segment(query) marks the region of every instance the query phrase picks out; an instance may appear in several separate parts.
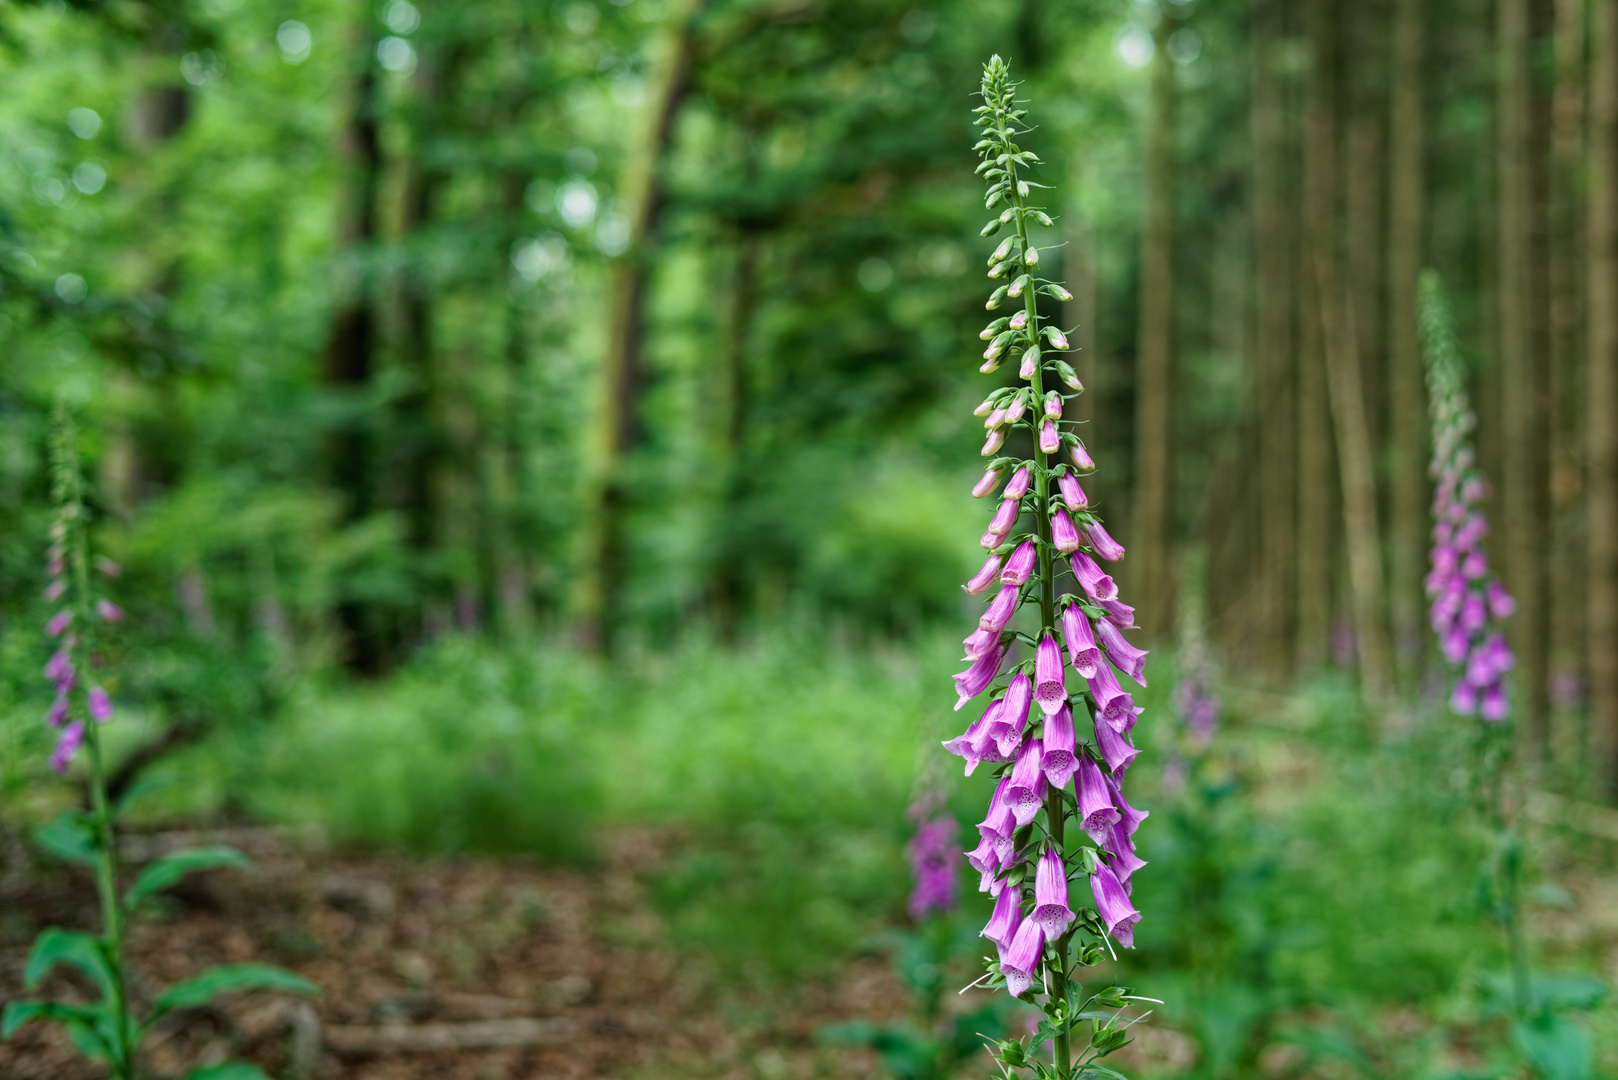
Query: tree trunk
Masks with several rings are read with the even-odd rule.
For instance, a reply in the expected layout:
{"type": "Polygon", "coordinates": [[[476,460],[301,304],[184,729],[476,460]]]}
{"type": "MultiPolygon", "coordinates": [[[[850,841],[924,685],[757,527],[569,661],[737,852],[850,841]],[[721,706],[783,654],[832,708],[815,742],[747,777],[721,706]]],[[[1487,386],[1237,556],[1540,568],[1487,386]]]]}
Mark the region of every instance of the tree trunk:
{"type": "Polygon", "coordinates": [[[1257,607],[1253,624],[1266,639],[1259,647],[1283,679],[1291,674],[1295,646],[1292,634],[1297,576],[1296,545],[1297,444],[1292,325],[1293,263],[1288,241],[1292,207],[1286,177],[1286,107],[1276,51],[1282,35],[1280,0],[1258,0],[1255,10],[1251,117],[1253,145],[1252,210],[1255,274],[1254,346],[1258,378],[1255,405],[1259,413],[1258,435],[1261,500],[1257,607]]]}
{"type": "Polygon", "coordinates": [[[1342,489],[1344,524],[1355,631],[1363,689],[1368,701],[1384,701],[1392,688],[1388,646],[1382,608],[1384,591],[1371,449],[1352,306],[1340,276],[1336,231],[1336,137],[1333,109],[1334,104],[1332,2],[1316,0],[1312,6],[1315,58],[1305,141],[1305,196],[1307,207],[1309,248],[1320,319],[1323,358],[1342,489]]]}
{"type": "Polygon", "coordinates": [[[655,236],[663,201],[662,168],[672,137],[675,117],[686,90],[696,42],[696,22],[704,0],[681,0],[670,16],[660,66],[649,90],[644,129],[630,146],[618,202],[630,225],[630,246],[612,263],[607,347],[601,364],[595,415],[584,450],[582,503],[572,605],[576,634],[588,648],[609,651],[618,605],[618,586],[625,571],[624,519],[628,501],[622,458],[638,440],[644,310],[655,236]]]}
{"type": "MultiPolygon", "coordinates": [[[[354,521],[371,513],[375,503],[374,466],[375,448],[371,417],[362,409],[364,392],[372,380],[376,322],[371,284],[365,264],[376,237],[376,203],[381,164],[372,37],[361,32],[354,43],[357,68],[352,85],[349,113],[340,132],[338,152],[340,167],[336,254],[333,275],[334,308],[328,333],[324,377],[326,385],[343,397],[343,413],[327,439],[328,472],[332,483],[342,498],[344,520],[354,521]]],[[[356,601],[345,601],[338,610],[347,662],[363,671],[375,671],[381,666],[382,645],[370,612],[356,601]]]]}
{"type": "Polygon", "coordinates": [[[1393,14],[1388,156],[1387,305],[1387,355],[1389,492],[1390,610],[1395,655],[1405,687],[1413,687],[1420,673],[1425,635],[1421,597],[1427,513],[1425,403],[1416,311],[1417,281],[1422,261],[1423,203],[1422,120],[1423,0],[1396,0],[1393,14]]]}
{"type": "Polygon", "coordinates": [[[748,368],[748,344],[757,302],[760,239],[757,233],[742,225],[737,235],[731,286],[731,301],[720,358],[722,365],[722,398],[726,408],[719,450],[723,486],[712,546],[715,558],[711,571],[710,593],[717,631],[724,641],[735,641],[745,585],[741,571],[745,539],[733,525],[747,494],[747,435],[751,386],[748,368]]]}
{"type": "Polygon", "coordinates": [[[1158,24],[1152,68],[1145,168],[1146,199],[1142,251],[1136,387],[1136,488],[1133,501],[1130,581],[1139,606],[1139,621],[1148,639],[1166,634],[1171,627],[1172,590],[1168,550],[1171,542],[1173,497],[1173,315],[1174,311],[1173,210],[1174,69],[1165,45],[1174,21],[1166,17],[1158,24]]]}
{"type": "Polygon", "coordinates": [[[1608,798],[1618,803],[1618,0],[1595,0],[1592,4],[1586,272],[1587,303],[1586,471],[1587,509],[1586,661],[1595,759],[1608,798]]]}
{"type": "Polygon", "coordinates": [[[1518,613],[1508,624],[1520,662],[1524,749],[1531,761],[1544,761],[1547,748],[1544,693],[1547,665],[1545,571],[1546,508],[1541,497],[1544,432],[1541,405],[1547,373],[1543,355],[1538,352],[1532,309],[1535,298],[1535,195],[1531,162],[1532,93],[1529,68],[1530,24],[1529,0],[1498,0],[1496,26],[1498,59],[1497,134],[1498,326],[1504,452],[1501,472],[1507,583],[1518,600],[1518,613]]]}

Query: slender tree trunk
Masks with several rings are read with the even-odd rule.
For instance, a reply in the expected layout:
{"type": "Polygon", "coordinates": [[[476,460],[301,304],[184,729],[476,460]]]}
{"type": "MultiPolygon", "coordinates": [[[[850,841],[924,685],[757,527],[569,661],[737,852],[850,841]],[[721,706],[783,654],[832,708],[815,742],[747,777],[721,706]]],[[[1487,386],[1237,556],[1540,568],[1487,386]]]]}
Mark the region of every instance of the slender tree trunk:
{"type": "Polygon", "coordinates": [[[1392,59],[1389,115],[1387,271],[1387,329],[1390,490],[1390,610],[1396,658],[1407,686],[1413,685],[1420,672],[1425,638],[1422,614],[1421,588],[1427,502],[1423,375],[1418,336],[1416,304],[1417,281],[1422,262],[1423,198],[1422,124],[1423,0],[1395,0],[1392,30],[1392,59]]]}
{"type": "Polygon", "coordinates": [[[1308,208],[1308,238],[1320,323],[1326,381],[1339,467],[1355,631],[1363,689],[1369,701],[1384,701],[1391,689],[1389,651],[1383,617],[1384,589],[1370,438],[1366,415],[1353,309],[1340,276],[1336,232],[1336,137],[1333,113],[1333,4],[1328,0],[1315,0],[1312,9],[1316,56],[1305,141],[1305,197],[1308,208]]]}
{"type": "Polygon", "coordinates": [[[1259,514],[1261,564],[1256,625],[1269,639],[1260,646],[1283,679],[1291,674],[1295,645],[1292,634],[1297,576],[1296,545],[1297,444],[1294,345],[1292,332],[1293,262],[1289,246],[1289,186],[1286,181],[1286,107],[1276,54],[1282,31],[1280,0],[1259,0],[1255,7],[1251,115],[1253,146],[1252,211],[1256,284],[1254,342],[1258,380],[1255,404],[1259,412],[1258,441],[1261,500],[1259,514]]]}
{"type": "Polygon", "coordinates": [[[748,366],[748,346],[758,295],[760,240],[758,234],[744,226],[738,231],[732,275],[730,304],[720,356],[722,365],[723,397],[726,409],[719,450],[723,486],[712,548],[716,558],[711,569],[710,592],[717,630],[723,641],[735,641],[745,585],[742,573],[743,539],[734,528],[734,521],[747,495],[747,436],[751,389],[748,366]]]}
{"type": "MultiPolygon", "coordinates": [[[[344,518],[353,522],[375,509],[375,442],[372,418],[364,408],[363,398],[373,376],[376,322],[372,285],[366,265],[377,231],[376,203],[381,164],[372,37],[360,31],[352,45],[356,68],[351,85],[349,111],[339,135],[340,179],[333,289],[334,300],[325,358],[325,384],[343,397],[343,416],[326,440],[330,480],[342,497],[344,518]]],[[[363,671],[375,671],[382,665],[382,645],[372,610],[353,600],[344,602],[338,610],[347,662],[363,671]]]]}
{"type": "Polygon", "coordinates": [[[1299,670],[1308,675],[1325,661],[1328,651],[1332,605],[1332,503],[1337,485],[1332,474],[1331,426],[1328,405],[1318,289],[1311,266],[1306,215],[1299,211],[1296,232],[1297,297],[1300,337],[1297,361],[1298,427],[1297,511],[1298,515],[1297,564],[1297,653],[1299,670]]]}
{"type": "Polygon", "coordinates": [[[624,455],[638,440],[644,310],[656,232],[663,202],[662,167],[672,139],[675,117],[686,92],[703,0],[680,0],[669,18],[661,62],[649,90],[644,129],[630,146],[618,202],[630,225],[630,247],[612,264],[607,348],[600,367],[596,414],[584,449],[583,492],[572,605],[576,634],[587,647],[608,652],[617,612],[617,585],[626,568],[623,528],[629,493],[622,474],[624,455]]]}
{"type": "Polygon", "coordinates": [[[1608,799],[1618,802],[1618,0],[1593,0],[1588,161],[1586,301],[1588,362],[1586,396],[1586,505],[1587,515],[1586,654],[1594,755],[1608,799]]]}
{"type": "Polygon", "coordinates": [[[1548,748],[1544,697],[1547,665],[1545,571],[1546,510],[1541,499],[1544,431],[1541,408],[1547,371],[1543,355],[1538,353],[1533,315],[1536,203],[1531,162],[1532,93],[1529,68],[1530,0],[1498,0],[1496,29],[1498,58],[1497,139],[1498,322],[1504,453],[1501,473],[1507,581],[1518,600],[1518,613],[1510,624],[1521,668],[1524,749],[1532,761],[1543,761],[1548,748]]]}
{"type": "Polygon", "coordinates": [[[1165,17],[1159,23],[1152,71],[1146,153],[1146,199],[1143,235],[1136,396],[1136,490],[1133,502],[1131,555],[1133,588],[1140,607],[1139,621],[1149,638],[1166,634],[1172,625],[1169,549],[1173,524],[1173,367],[1174,334],[1173,191],[1172,185],[1175,94],[1173,63],[1165,46],[1174,21],[1165,17]]]}

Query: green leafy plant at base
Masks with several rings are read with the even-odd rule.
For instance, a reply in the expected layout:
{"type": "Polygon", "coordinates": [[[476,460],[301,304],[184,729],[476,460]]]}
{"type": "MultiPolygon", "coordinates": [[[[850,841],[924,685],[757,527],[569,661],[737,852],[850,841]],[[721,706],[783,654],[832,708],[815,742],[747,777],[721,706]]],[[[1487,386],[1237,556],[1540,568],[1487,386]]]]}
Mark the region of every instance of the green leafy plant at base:
{"type": "MultiPolygon", "coordinates": [[[[319,988],[300,975],[271,965],[249,963],[215,966],[165,989],[142,1015],[132,1001],[124,948],[125,924],[147,900],[196,871],[252,865],[245,855],[228,847],[202,847],[170,852],[146,866],[120,897],[114,826],[123,805],[113,805],[107,796],[105,764],[97,728],[112,718],[111,700],[98,685],[88,684],[96,658],[93,639],[95,619],[116,623],[123,615],[109,600],[92,596],[87,516],[71,418],[65,406],[59,404],[55,420],[52,487],[56,510],[48,567],[53,579],[45,595],[53,601],[70,598],[46,629],[63,644],[46,669],[59,694],[47,721],[63,731],[51,764],[64,772],[81,746],[87,750],[90,811],[66,811],[37,834],[40,845],[59,858],[93,868],[103,917],[99,935],[51,927],[38,936],[25,965],[24,985],[34,991],[59,965],[75,969],[93,982],[99,995],[92,1004],[46,1000],[10,1002],[0,1018],[0,1038],[8,1038],[31,1020],[61,1024],[81,1054],[106,1062],[113,1080],[136,1080],[138,1047],[154,1025],[175,1011],[202,1007],[228,992],[263,990],[316,995],[319,988]]],[[[252,1080],[265,1075],[254,1066],[238,1062],[204,1066],[189,1073],[185,1080],[252,1080]]],[[[117,567],[104,561],[97,566],[112,577],[117,567]]]]}

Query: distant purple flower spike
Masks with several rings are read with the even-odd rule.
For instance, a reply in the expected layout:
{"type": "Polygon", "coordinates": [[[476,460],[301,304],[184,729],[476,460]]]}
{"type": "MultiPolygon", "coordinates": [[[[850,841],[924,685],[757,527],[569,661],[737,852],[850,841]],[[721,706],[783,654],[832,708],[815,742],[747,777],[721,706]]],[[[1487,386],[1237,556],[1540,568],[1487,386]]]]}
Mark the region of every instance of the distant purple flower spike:
{"type": "Polygon", "coordinates": [[[65,647],[57,650],[50,658],[44,667],[43,672],[46,678],[53,681],[58,681],[73,669],[70,650],[65,647]]]}
{"type": "Polygon", "coordinates": [[[1058,479],[1058,489],[1064,504],[1069,511],[1075,512],[1087,509],[1089,505],[1088,499],[1079,483],[1077,476],[1071,472],[1064,472],[1058,479]]]}
{"type": "Polygon", "coordinates": [[[1122,884],[1112,870],[1103,864],[1098,866],[1091,878],[1091,885],[1098,913],[1110,936],[1125,948],[1133,948],[1133,932],[1140,919],[1140,913],[1134,909],[1122,884]]]}
{"type": "Polygon", "coordinates": [[[911,857],[914,887],[908,903],[908,909],[913,919],[920,921],[935,912],[944,912],[954,908],[956,883],[955,842],[959,827],[954,818],[943,813],[919,824],[907,850],[911,857]]]}
{"type": "Polygon", "coordinates": [[[64,730],[57,743],[50,758],[50,766],[56,773],[64,773],[75,757],[84,737],[85,725],[83,721],[75,720],[64,730]]]}
{"type": "Polygon", "coordinates": [[[1490,581],[1486,587],[1486,597],[1488,606],[1492,615],[1497,619],[1504,619],[1515,613],[1516,603],[1514,599],[1498,581],[1490,581]]]}
{"type": "Polygon", "coordinates": [[[1085,527],[1091,545],[1097,556],[1106,561],[1113,562],[1123,559],[1126,551],[1117,541],[1112,538],[1099,521],[1089,522],[1085,527]]]}
{"type": "Polygon", "coordinates": [[[1041,767],[1050,785],[1057,788],[1066,787],[1078,765],[1076,754],[1076,736],[1072,711],[1065,702],[1055,713],[1046,718],[1043,726],[1041,767]]]}
{"type": "Polygon", "coordinates": [[[1061,650],[1053,635],[1047,632],[1036,649],[1034,698],[1047,716],[1063,706],[1067,699],[1061,650]]]}
{"type": "Polygon", "coordinates": [[[121,576],[122,570],[121,565],[109,558],[103,556],[96,559],[96,569],[104,575],[110,578],[117,578],[121,576]]]}
{"type": "Polygon", "coordinates": [[[1042,807],[1047,789],[1046,779],[1041,769],[1042,750],[1038,741],[1030,740],[1025,743],[1009,776],[1010,781],[1005,792],[1005,801],[1010,807],[1019,827],[1032,821],[1042,807]]]}
{"type": "Polygon", "coordinates": [[[1449,700],[1449,708],[1458,715],[1475,715],[1478,705],[1476,688],[1468,681],[1461,679],[1456,682],[1449,700]]]}
{"type": "Polygon", "coordinates": [[[1095,627],[1096,635],[1106,650],[1107,658],[1122,672],[1143,687],[1147,685],[1144,673],[1144,663],[1148,652],[1137,648],[1130,644],[1110,621],[1104,620],[1095,627]]]}
{"type": "Polygon", "coordinates": [[[91,717],[98,723],[105,723],[112,718],[114,711],[110,698],[104,689],[99,686],[91,686],[87,695],[88,711],[91,717]]]}
{"type": "Polygon", "coordinates": [[[1496,722],[1504,720],[1509,712],[1509,705],[1502,684],[1497,681],[1483,689],[1479,710],[1481,717],[1487,721],[1496,722]]]}
{"type": "Polygon", "coordinates": [[[1048,849],[1040,858],[1036,869],[1035,886],[1035,906],[1030,916],[1040,927],[1046,940],[1051,941],[1060,938],[1076,918],[1068,903],[1068,886],[1065,861],[1055,849],[1048,849]]]}
{"type": "Polygon", "coordinates": [[[1001,971],[1006,980],[1007,991],[1014,997],[1020,997],[1035,981],[1044,942],[1043,932],[1038,923],[1031,919],[1026,919],[1021,922],[1009,947],[1001,951],[1001,971]]]}
{"type": "Polygon", "coordinates": [[[997,579],[1001,571],[1002,560],[1001,556],[991,554],[986,560],[982,567],[963,587],[968,594],[975,595],[985,592],[997,579]]]}
{"type": "Polygon", "coordinates": [[[53,701],[46,715],[46,723],[52,727],[60,727],[66,722],[70,707],[68,697],[59,694],[53,701]]]}
{"type": "Polygon", "coordinates": [[[1030,487],[1031,479],[1028,466],[1019,466],[1003,493],[1003,499],[1010,499],[1019,500],[1026,495],[1030,487]]]}
{"type": "Polygon", "coordinates": [[[957,711],[967,702],[988,688],[997,675],[1004,652],[1003,648],[997,648],[978,659],[965,671],[954,676],[958,700],[955,707],[957,711]]]}
{"type": "Polygon", "coordinates": [[[44,591],[44,597],[47,602],[54,603],[59,600],[66,590],[66,581],[60,578],[51,582],[44,591]]]}
{"type": "Polygon", "coordinates": [[[72,610],[64,609],[53,616],[46,625],[46,633],[52,637],[57,637],[69,626],[73,618],[72,610]]]}
{"type": "Polygon", "coordinates": [[[1082,829],[1094,840],[1098,842],[1112,826],[1120,821],[1120,814],[1113,804],[1111,793],[1099,768],[1088,756],[1081,755],[1075,775],[1076,793],[1082,829]]]}
{"type": "Polygon", "coordinates": [[[1064,638],[1069,652],[1070,663],[1079,675],[1087,679],[1094,677],[1098,666],[1102,663],[1100,650],[1087,617],[1077,604],[1070,604],[1062,614],[1064,638]]]}
{"type": "Polygon", "coordinates": [[[99,617],[106,621],[116,623],[123,619],[124,613],[118,606],[105,598],[96,600],[96,611],[99,617]]]}
{"type": "Polygon", "coordinates": [[[1000,575],[1000,579],[1003,584],[1020,586],[1028,581],[1036,565],[1037,548],[1032,540],[1027,540],[1017,547],[1009,557],[1000,575]]]}
{"type": "Polygon", "coordinates": [[[1051,517],[1052,543],[1060,551],[1066,553],[1076,553],[1080,545],[1080,538],[1076,527],[1065,509],[1058,508],[1051,517]]]}
{"type": "Polygon", "coordinates": [[[1089,556],[1082,552],[1073,552],[1070,561],[1073,572],[1087,596],[1099,603],[1117,599],[1117,586],[1111,577],[1105,574],[1089,556]]]}

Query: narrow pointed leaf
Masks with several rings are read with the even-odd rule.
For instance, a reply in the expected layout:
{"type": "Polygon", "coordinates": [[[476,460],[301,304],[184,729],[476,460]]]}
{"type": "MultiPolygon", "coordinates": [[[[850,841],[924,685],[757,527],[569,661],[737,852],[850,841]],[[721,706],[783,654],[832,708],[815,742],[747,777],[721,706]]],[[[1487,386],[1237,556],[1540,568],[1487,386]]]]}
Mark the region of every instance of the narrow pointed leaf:
{"type": "Polygon", "coordinates": [[[75,967],[91,977],[106,997],[111,997],[112,977],[101,940],[93,935],[51,927],[39,935],[30,953],[24,973],[25,988],[35,988],[57,964],[66,964],[75,967]]]}
{"type": "Polygon", "coordinates": [[[190,873],[230,866],[246,869],[254,868],[254,863],[247,856],[232,848],[221,846],[213,846],[180,850],[161,857],[146,867],[125,895],[124,902],[126,909],[133,910],[145,899],[176,884],[190,873]]]}
{"type": "Polygon", "coordinates": [[[268,990],[316,996],[321,992],[316,985],[302,976],[283,968],[256,962],[218,966],[172,986],[159,998],[148,1025],[162,1015],[177,1009],[192,1008],[207,1004],[220,994],[251,990],[268,990]]]}

